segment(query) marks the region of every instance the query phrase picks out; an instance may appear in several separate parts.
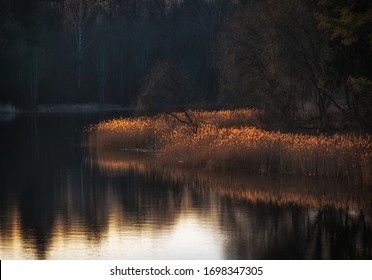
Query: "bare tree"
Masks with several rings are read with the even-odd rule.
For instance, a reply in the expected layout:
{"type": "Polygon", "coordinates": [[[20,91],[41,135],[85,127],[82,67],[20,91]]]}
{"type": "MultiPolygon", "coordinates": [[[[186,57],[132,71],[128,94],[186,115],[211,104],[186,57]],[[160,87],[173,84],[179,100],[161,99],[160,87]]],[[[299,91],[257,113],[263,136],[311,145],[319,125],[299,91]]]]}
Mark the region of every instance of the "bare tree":
{"type": "Polygon", "coordinates": [[[82,58],[84,53],[91,43],[94,37],[94,29],[90,25],[95,9],[95,0],[66,0],[64,6],[65,18],[65,22],[67,26],[73,34],[78,58],[78,66],[77,81],[78,91],[80,92],[81,88],[82,66],[82,58]]]}
{"type": "Polygon", "coordinates": [[[202,0],[192,0],[191,2],[195,10],[198,15],[199,22],[197,23],[201,24],[206,35],[208,40],[214,37],[216,31],[221,22],[222,16],[224,11],[224,7],[227,5],[225,0],[212,0],[208,1],[202,0]]]}
{"type": "Polygon", "coordinates": [[[30,31],[33,35],[29,37],[25,37],[20,46],[19,50],[23,54],[22,63],[24,66],[25,76],[27,83],[26,90],[29,94],[29,104],[34,108],[36,107],[39,101],[40,89],[40,84],[41,80],[45,74],[45,69],[47,66],[48,60],[50,57],[50,53],[48,50],[50,42],[50,30],[47,25],[43,24],[44,6],[40,3],[38,9],[32,12],[33,25],[28,27],[30,31]]]}
{"type": "Polygon", "coordinates": [[[135,27],[134,42],[134,58],[137,75],[138,83],[140,85],[142,85],[145,79],[148,68],[150,57],[150,50],[153,43],[150,39],[151,39],[151,34],[147,31],[151,30],[149,23],[144,20],[140,21],[135,27]]]}
{"type": "Polygon", "coordinates": [[[324,91],[319,88],[318,84],[321,67],[321,58],[322,40],[314,17],[315,7],[314,1],[296,0],[289,0],[285,2],[280,2],[273,0],[265,0],[242,6],[230,20],[225,31],[222,36],[222,46],[221,50],[223,79],[221,86],[221,95],[228,98],[238,93],[237,99],[240,103],[244,99],[250,106],[257,106],[265,110],[270,115],[279,117],[287,121],[293,121],[296,116],[297,105],[305,99],[314,101],[318,104],[319,112],[320,126],[324,128],[327,124],[327,108],[329,100],[324,91]]]}
{"type": "Polygon", "coordinates": [[[193,22],[200,28],[200,32],[204,33],[203,40],[205,54],[208,65],[206,69],[206,80],[208,81],[206,85],[206,94],[212,96],[217,96],[218,88],[219,73],[217,65],[217,51],[218,47],[216,38],[223,21],[224,15],[227,14],[234,5],[234,1],[220,0],[189,0],[187,5],[191,5],[191,10],[195,15],[194,20],[197,22],[193,22]]]}
{"type": "Polygon", "coordinates": [[[149,75],[148,75],[146,83],[137,101],[137,114],[143,114],[152,115],[158,113],[165,113],[175,118],[181,122],[196,127],[196,123],[191,117],[188,111],[196,102],[195,95],[195,86],[193,81],[185,70],[180,65],[165,63],[159,63],[153,67],[149,75]],[[182,116],[175,113],[180,112],[182,116]]]}
{"type": "Polygon", "coordinates": [[[110,45],[109,31],[110,29],[106,20],[103,15],[99,16],[99,20],[98,34],[96,42],[96,58],[97,74],[99,89],[99,101],[102,105],[106,100],[106,92],[107,80],[109,72],[111,56],[109,51],[110,45]]]}
{"type": "Polygon", "coordinates": [[[110,64],[110,60],[107,42],[103,41],[99,43],[97,50],[97,73],[99,88],[99,99],[100,103],[104,103],[106,99],[106,87],[110,64]]]}

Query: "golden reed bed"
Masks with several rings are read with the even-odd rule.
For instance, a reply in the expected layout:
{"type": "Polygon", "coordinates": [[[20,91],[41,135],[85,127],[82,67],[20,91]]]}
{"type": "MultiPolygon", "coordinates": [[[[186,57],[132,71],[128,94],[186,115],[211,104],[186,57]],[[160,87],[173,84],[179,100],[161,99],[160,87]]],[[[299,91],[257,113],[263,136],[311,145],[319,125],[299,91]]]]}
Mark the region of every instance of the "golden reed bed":
{"type": "MultiPolygon", "coordinates": [[[[174,165],[195,166],[208,169],[225,170],[243,170],[250,173],[267,174],[292,174],[304,176],[312,176],[342,178],[348,180],[354,184],[371,184],[372,178],[372,139],[370,135],[338,134],[330,136],[322,135],[315,136],[311,135],[283,133],[279,131],[266,131],[253,126],[258,121],[258,112],[254,110],[242,109],[232,111],[228,110],[208,112],[192,111],[188,113],[197,125],[197,127],[182,123],[172,116],[162,114],[152,117],[124,118],[101,122],[90,128],[90,138],[91,144],[102,149],[108,148],[121,149],[140,149],[148,151],[158,151],[157,160],[162,163],[174,165]]],[[[176,116],[182,119],[184,114],[180,113],[176,116]]]]}

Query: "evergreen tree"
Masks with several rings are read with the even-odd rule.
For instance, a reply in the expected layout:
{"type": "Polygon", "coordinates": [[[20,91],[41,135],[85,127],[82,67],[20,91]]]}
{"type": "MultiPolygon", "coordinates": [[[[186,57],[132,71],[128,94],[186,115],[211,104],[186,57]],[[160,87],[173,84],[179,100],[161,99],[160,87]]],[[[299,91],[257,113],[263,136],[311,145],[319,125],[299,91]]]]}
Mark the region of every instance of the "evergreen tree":
{"type": "Polygon", "coordinates": [[[323,60],[323,72],[319,82],[322,87],[330,94],[338,94],[343,93],[346,103],[349,115],[352,119],[362,121],[371,124],[372,116],[372,71],[371,67],[372,63],[372,2],[367,0],[320,0],[320,10],[317,14],[317,18],[321,29],[325,31],[327,39],[327,45],[325,49],[323,60]]]}

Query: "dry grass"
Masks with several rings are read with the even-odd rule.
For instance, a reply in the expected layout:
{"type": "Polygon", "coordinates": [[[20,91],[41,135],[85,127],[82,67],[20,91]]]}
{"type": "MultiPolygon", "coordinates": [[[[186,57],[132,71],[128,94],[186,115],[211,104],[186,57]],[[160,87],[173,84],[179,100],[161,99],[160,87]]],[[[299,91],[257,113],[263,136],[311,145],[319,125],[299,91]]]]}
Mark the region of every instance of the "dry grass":
{"type": "MultiPolygon", "coordinates": [[[[156,150],[161,152],[160,161],[173,164],[177,163],[190,166],[197,166],[211,169],[228,170],[244,170],[248,172],[264,174],[289,174],[345,178],[355,183],[362,181],[369,184],[372,180],[372,140],[370,136],[359,136],[352,134],[348,134],[328,136],[322,135],[316,136],[282,133],[278,131],[266,131],[253,126],[257,121],[257,111],[244,109],[232,111],[198,112],[189,112],[193,119],[198,121],[198,129],[183,124],[168,115],[160,115],[150,118],[117,119],[99,123],[90,130],[94,144],[103,147],[109,146],[124,149],[137,149],[156,150]]],[[[182,113],[178,116],[182,119],[182,113]]]]}

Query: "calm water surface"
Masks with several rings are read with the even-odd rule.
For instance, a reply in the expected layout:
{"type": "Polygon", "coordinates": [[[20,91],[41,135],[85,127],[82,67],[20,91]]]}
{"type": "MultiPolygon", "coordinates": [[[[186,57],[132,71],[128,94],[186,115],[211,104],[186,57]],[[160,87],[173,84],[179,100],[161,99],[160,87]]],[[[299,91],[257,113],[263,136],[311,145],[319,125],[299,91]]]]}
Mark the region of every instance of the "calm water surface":
{"type": "Polygon", "coordinates": [[[330,182],[323,180],[255,177],[241,172],[225,174],[214,172],[160,167],[153,163],[153,155],[145,155],[140,153],[86,148],[87,138],[83,130],[86,125],[119,115],[111,113],[100,114],[22,114],[13,119],[0,119],[1,138],[0,171],[0,259],[226,259],[372,259],[371,186],[351,186],[346,182],[330,182]]]}

